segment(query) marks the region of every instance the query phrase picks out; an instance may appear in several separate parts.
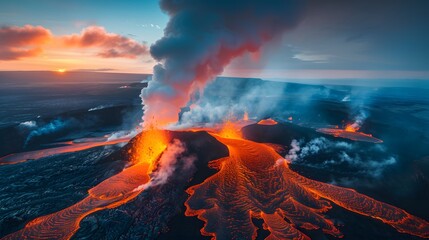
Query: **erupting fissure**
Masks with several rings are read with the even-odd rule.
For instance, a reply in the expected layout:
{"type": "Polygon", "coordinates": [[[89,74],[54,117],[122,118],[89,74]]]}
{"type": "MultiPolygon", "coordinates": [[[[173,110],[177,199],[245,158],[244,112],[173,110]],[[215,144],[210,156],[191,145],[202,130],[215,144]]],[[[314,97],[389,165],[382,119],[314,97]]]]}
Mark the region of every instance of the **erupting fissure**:
{"type": "Polygon", "coordinates": [[[3,240],[22,239],[70,239],[79,228],[79,224],[83,218],[92,213],[105,209],[117,207],[130,201],[140,194],[145,189],[140,187],[150,181],[149,175],[152,171],[156,161],[167,147],[168,141],[168,137],[165,131],[150,127],[149,129],[141,133],[137,138],[130,152],[132,160],[132,165],[121,172],[105,180],[88,191],[88,196],[79,202],[69,207],[62,210],[45,216],[39,217],[31,221],[21,230],[6,236],[3,240]]]}
{"type": "Polygon", "coordinates": [[[256,239],[257,229],[252,222],[252,218],[258,218],[264,221],[263,227],[271,233],[267,239],[310,239],[299,229],[321,229],[326,233],[336,237],[344,236],[331,221],[322,214],[329,210],[332,202],[348,210],[380,220],[390,225],[400,232],[422,237],[429,238],[429,222],[411,215],[403,210],[388,204],[380,202],[357,192],[353,190],[308,179],[292,171],[284,159],[273,150],[270,146],[243,139],[237,135],[221,134],[231,132],[231,126],[227,124],[220,134],[209,133],[228,148],[230,156],[210,162],[210,166],[219,170],[216,174],[210,177],[200,184],[190,187],[187,191],[190,195],[185,203],[187,216],[196,216],[206,223],[201,230],[202,235],[210,236],[214,239],[256,239]]]}
{"type": "Polygon", "coordinates": [[[344,130],[348,132],[356,132],[360,129],[356,127],[352,124],[347,124],[344,130]]]}
{"type": "Polygon", "coordinates": [[[360,141],[376,143],[380,143],[384,142],[380,139],[374,137],[370,134],[364,133],[359,131],[359,126],[355,124],[348,124],[344,129],[334,128],[323,128],[317,129],[317,131],[326,134],[336,137],[346,138],[355,141],[360,141]]]}

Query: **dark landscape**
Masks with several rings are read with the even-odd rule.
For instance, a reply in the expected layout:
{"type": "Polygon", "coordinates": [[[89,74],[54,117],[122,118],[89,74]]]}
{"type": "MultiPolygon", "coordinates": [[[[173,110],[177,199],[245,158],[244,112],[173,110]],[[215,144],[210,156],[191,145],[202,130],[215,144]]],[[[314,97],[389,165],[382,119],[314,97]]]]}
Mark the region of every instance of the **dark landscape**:
{"type": "MultiPolygon", "coordinates": [[[[231,101],[244,102],[236,97],[256,89],[269,92],[274,86],[278,90],[268,97],[261,95],[244,104],[243,109],[247,108],[249,118],[255,121],[241,130],[245,139],[263,143],[275,144],[277,152],[291,161],[290,167],[293,171],[314,180],[355,189],[359,192],[378,200],[399,207],[420,218],[429,219],[429,213],[426,204],[429,199],[429,164],[427,115],[429,104],[420,94],[419,89],[400,89],[409,92],[408,98],[381,97],[378,92],[395,94],[398,88],[367,89],[371,94],[360,107],[369,115],[360,129],[381,139],[383,143],[360,142],[316,132],[318,128],[325,126],[336,126],[343,127],[354,120],[351,113],[355,90],[353,86],[309,85],[272,82],[257,79],[220,78],[209,86],[210,92],[200,101],[213,104],[212,98],[217,100],[216,106],[227,106],[231,101]],[[271,118],[277,121],[277,125],[265,125],[255,124],[257,119],[271,118]],[[415,115],[403,111],[405,105],[408,110],[415,107],[415,115]],[[300,99],[304,92],[311,97],[300,99]],[[351,101],[343,101],[345,96],[350,96],[351,101]],[[298,146],[300,150],[290,151],[298,146]]],[[[144,84],[139,85],[135,75],[120,75],[124,80],[112,73],[110,81],[96,83],[104,91],[88,93],[87,97],[79,97],[75,103],[72,95],[65,101],[52,95],[46,105],[39,103],[37,117],[26,109],[17,111],[17,104],[25,105],[39,98],[26,95],[27,88],[14,84],[10,86],[14,96],[27,96],[18,102],[7,101],[10,108],[17,112],[8,117],[21,120],[3,122],[1,132],[0,184],[1,188],[0,233],[3,237],[21,229],[31,220],[69,207],[85,197],[89,189],[118,173],[129,164],[128,149],[132,148],[133,142],[94,147],[81,151],[65,153],[13,163],[3,161],[5,156],[22,152],[37,151],[61,147],[68,141],[90,141],[113,133],[132,131],[138,124],[140,106],[139,93],[144,84]],[[50,101],[59,105],[60,113],[51,109],[50,101]],[[93,107],[108,105],[89,111],[93,107]],[[96,104],[91,104],[93,99],[98,99],[96,104]],[[115,98],[122,100],[115,103],[115,98]]],[[[207,166],[209,161],[227,156],[227,148],[203,130],[195,132],[178,129],[169,133],[171,139],[178,139],[186,144],[186,152],[181,154],[196,158],[192,168],[183,171],[180,166],[183,162],[177,161],[176,173],[164,184],[147,189],[130,202],[116,208],[99,211],[84,218],[73,239],[101,238],[106,239],[143,239],[199,238],[202,222],[194,217],[186,217],[184,203],[188,196],[185,189],[200,183],[217,172],[207,166]]],[[[395,229],[379,221],[350,212],[335,206],[326,215],[336,223],[346,239],[411,239],[410,235],[398,233],[395,229]]],[[[82,79],[75,83],[68,83],[70,88],[92,89],[93,79],[88,83],[82,79]]],[[[318,230],[302,230],[313,239],[332,238],[318,230]]],[[[32,81],[33,89],[43,92],[45,86],[44,82],[32,81]]],[[[59,84],[50,84],[50,92],[61,90],[64,80],[59,84]]],[[[75,74],[71,72],[70,76],[54,76],[51,82],[61,78],[75,78],[75,74]]],[[[257,239],[262,239],[269,233],[260,228],[257,239]]],[[[2,76],[20,78],[22,74],[7,73],[2,76]]],[[[41,78],[48,76],[52,73],[39,73],[41,78]]],[[[139,75],[140,81],[145,80],[147,76],[139,75]]],[[[260,219],[253,223],[261,227],[260,219]]],[[[9,112],[4,105],[3,112],[9,112]]],[[[12,92],[3,87],[4,92],[12,92]]]]}

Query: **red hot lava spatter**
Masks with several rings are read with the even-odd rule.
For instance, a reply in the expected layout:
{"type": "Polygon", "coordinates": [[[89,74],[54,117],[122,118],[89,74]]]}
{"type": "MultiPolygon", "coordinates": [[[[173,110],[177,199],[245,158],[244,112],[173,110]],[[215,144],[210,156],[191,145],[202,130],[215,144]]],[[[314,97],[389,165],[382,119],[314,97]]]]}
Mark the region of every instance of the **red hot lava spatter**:
{"type": "Polygon", "coordinates": [[[394,227],[397,231],[429,239],[429,223],[402,210],[389,204],[383,203],[359,193],[352,189],[344,188],[308,179],[292,171],[288,166],[285,160],[270,147],[264,144],[254,142],[241,138],[240,134],[230,129],[216,134],[211,133],[217,140],[226,145],[229,151],[229,156],[211,162],[210,166],[219,170],[216,174],[207,179],[201,184],[191,187],[186,191],[191,195],[185,203],[187,216],[196,216],[206,223],[200,232],[205,236],[212,236],[212,239],[256,239],[257,229],[252,222],[252,217],[264,220],[263,228],[271,232],[267,239],[310,239],[298,228],[309,229],[322,229],[325,233],[339,238],[344,235],[335,227],[332,221],[324,217],[323,213],[331,209],[331,202],[348,210],[380,220],[394,227]]]}

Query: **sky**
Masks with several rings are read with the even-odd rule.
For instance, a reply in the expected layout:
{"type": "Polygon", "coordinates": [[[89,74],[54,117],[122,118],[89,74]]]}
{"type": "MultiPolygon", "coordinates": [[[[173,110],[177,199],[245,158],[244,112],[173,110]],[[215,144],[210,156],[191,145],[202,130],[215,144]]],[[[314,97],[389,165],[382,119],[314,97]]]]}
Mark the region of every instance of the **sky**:
{"type": "MultiPolygon", "coordinates": [[[[232,61],[222,75],[229,76],[260,77],[273,79],[328,78],[350,78],[429,79],[429,9],[429,0],[385,0],[373,1],[369,0],[355,1],[327,0],[313,1],[309,0],[297,25],[281,37],[265,45],[258,54],[246,54],[232,61]]],[[[163,36],[163,30],[167,25],[169,18],[160,8],[157,0],[124,1],[96,0],[87,1],[83,0],[67,1],[43,0],[38,1],[24,0],[0,1],[0,70],[4,71],[47,70],[54,71],[62,69],[66,71],[77,70],[141,73],[151,73],[156,61],[150,56],[149,47],[163,36]]]]}

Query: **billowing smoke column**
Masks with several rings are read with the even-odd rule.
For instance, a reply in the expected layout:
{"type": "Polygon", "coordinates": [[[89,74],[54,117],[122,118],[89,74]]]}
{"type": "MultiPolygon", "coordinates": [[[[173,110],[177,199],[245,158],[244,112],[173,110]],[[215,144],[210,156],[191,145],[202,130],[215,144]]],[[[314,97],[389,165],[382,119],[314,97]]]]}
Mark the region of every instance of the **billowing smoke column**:
{"type": "Polygon", "coordinates": [[[294,0],[271,0],[267,1],[251,0],[161,0],[160,5],[165,12],[170,15],[170,20],[166,28],[164,37],[151,46],[150,53],[159,63],[154,68],[153,80],[149,82],[148,87],[142,90],[142,99],[144,106],[143,126],[149,126],[154,120],[160,127],[177,122],[180,108],[185,106],[193,92],[202,90],[206,83],[221,73],[231,60],[247,52],[258,52],[261,46],[272,39],[280,37],[287,30],[293,27],[297,23],[304,1],[294,0]]]}

